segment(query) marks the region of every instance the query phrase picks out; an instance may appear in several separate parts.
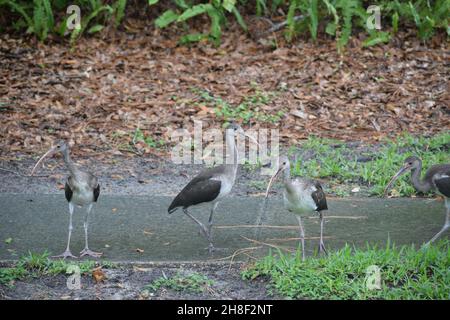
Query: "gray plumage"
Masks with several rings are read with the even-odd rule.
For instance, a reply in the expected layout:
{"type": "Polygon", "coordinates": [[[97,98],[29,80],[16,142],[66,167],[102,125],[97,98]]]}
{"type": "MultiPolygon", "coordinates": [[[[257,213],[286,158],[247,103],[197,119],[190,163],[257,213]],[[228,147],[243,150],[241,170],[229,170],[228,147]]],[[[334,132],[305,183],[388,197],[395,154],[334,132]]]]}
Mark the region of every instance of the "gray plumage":
{"type": "Polygon", "coordinates": [[[411,170],[411,181],[415,189],[420,192],[425,193],[435,190],[437,191],[445,197],[446,215],[444,225],[439,232],[435,234],[432,238],[426,245],[428,245],[441,236],[446,230],[450,228],[450,164],[439,164],[431,166],[426,172],[423,179],[421,179],[422,167],[422,163],[421,159],[415,156],[406,158],[402,167],[392,178],[385,189],[385,197],[389,190],[396,180],[403,174],[411,170]]]}
{"type": "Polygon", "coordinates": [[[88,234],[89,218],[92,208],[93,203],[97,202],[100,194],[100,186],[96,177],[90,172],[82,170],[71,161],[69,147],[64,141],[61,141],[56,144],[45,154],[41,157],[32,170],[32,174],[44,159],[56,153],[62,153],[66,167],[70,173],[65,185],[65,197],[69,204],[69,227],[67,247],[64,253],[54,257],[69,258],[77,258],[70,252],[70,243],[73,226],[72,225],[72,217],[75,205],[76,206],[82,207],[87,205],[87,211],[84,222],[85,240],[85,247],[80,253],[81,256],[85,256],[100,257],[103,253],[91,251],[88,246],[88,234]]]}
{"type": "Polygon", "coordinates": [[[325,252],[325,247],[323,241],[323,228],[324,220],[322,211],[328,209],[326,197],[320,182],[312,179],[296,177],[292,179],[290,176],[290,163],[288,157],[282,155],[279,159],[278,170],[272,177],[268,185],[266,192],[266,199],[267,197],[271,186],[279,174],[283,171],[284,173],[283,182],[285,187],[283,193],[284,207],[289,211],[295,214],[299,224],[300,238],[302,249],[302,259],[305,259],[305,255],[304,230],[301,215],[308,214],[315,212],[319,214],[320,222],[320,229],[319,252],[325,252]]]}
{"type": "MultiPolygon", "coordinates": [[[[169,215],[181,207],[184,213],[197,224],[199,225],[201,232],[209,242],[209,251],[211,252],[214,248],[212,241],[211,231],[212,225],[212,219],[219,200],[230,193],[235,182],[239,161],[238,156],[238,152],[235,141],[237,134],[247,136],[239,125],[232,123],[227,127],[225,136],[226,140],[227,149],[231,154],[232,163],[218,166],[204,170],[190,181],[179,193],[174,199],[168,208],[169,215]],[[187,208],[203,203],[211,203],[212,207],[208,222],[208,228],[189,212],[187,208]]],[[[249,138],[252,139],[257,143],[252,137],[249,138]]]]}

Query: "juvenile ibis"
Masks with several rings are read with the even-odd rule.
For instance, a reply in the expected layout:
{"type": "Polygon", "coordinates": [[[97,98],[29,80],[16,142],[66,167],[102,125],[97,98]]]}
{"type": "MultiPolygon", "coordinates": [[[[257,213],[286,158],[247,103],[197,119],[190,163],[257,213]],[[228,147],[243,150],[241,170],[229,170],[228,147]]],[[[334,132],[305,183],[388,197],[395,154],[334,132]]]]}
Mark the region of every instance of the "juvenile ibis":
{"type": "Polygon", "coordinates": [[[66,250],[60,255],[54,256],[54,258],[78,258],[71,253],[70,248],[71,235],[73,230],[72,219],[75,205],[80,207],[87,206],[87,211],[84,222],[85,242],[85,247],[80,253],[80,257],[89,256],[97,258],[101,256],[103,253],[91,251],[88,245],[88,236],[89,218],[94,202],[97,202],[100,192],[100,186],[97,179],[92,173],[82,170],[73,163],[70,157],[70,152],[69,147],[64,141],[60,141],[48,150],[38,161],[34,167],[31,174],[31,176],[42,161],[46,158],[58,153],[62,153],[66,167],[70,173],[65,185],[65,197],[69,204],[69,219],[68,238],[66,250]]]}
{"type": "Polygon", "coordinates": [[[439,164],[431,166],[426,172],[423,180],[421,180],[422,163],[421,159],[415,156],[412,156],[405,159],[403,166],[401,168],[392,178],[385,189],[385,197],[389,190],[396,180],[403,174],[411,170],[411,181],[415,189],[420,192],[424,193],[434,190],[436,190],[445,197],[446,216],[444,225],[440,231],[434,235],[430,241],[425,245],[428,245],[441,236],[446,230],[450,228],[450,164],[439,164]]]}
{"type": "Polygon", "coordinates": [[[258,144],[254,138],[245,133],[243,129],[235,123],[231,123],[227,128],[225,133],[227,149],[231,154],[231,161],[226,161],[224,165],[209,168],[201,172],[188,183],[173,200],[168,209],[169,215],[181,207],[184,213],[200,227],[200,231],[209,243],[208,249],[210,253],[214,250],[211,233],[212,223],[213,216],[219,202],[222,198],[230,193],[235,182],[239,161],[238,156],[238,152],[235,140],[237,135],[246,136],[255,143],[258,144]],[[190,213],[188,210],[189,207],[206,203],[211,203],[211,209],[207,227],[190,213]]]}
{"type": "Polygon", "coordinates": [[[302,220],[302,214],[318,213],[320,220],[320,233],[319,252],[325,252],[325,248],[323,240],[323,231],[324,219],[322,211],[327,209],[327,203],[325,194],[321,185],[318,181],[299,177],[291,179],[290,174],[290,163],[288,157],[282,155],[279,159],[278,169],[270,180],[267,188],[265,197],[267,198],[271,187],[273,183],[282,171],[284,171],[284,176],[283,180],[285,188],[283,193],[284,205],[287,210],[295,214],[299,224],[299,231],[302,250],[302,259],[305,260],[305,244],[304,239],[305,235],[302,220]]]}

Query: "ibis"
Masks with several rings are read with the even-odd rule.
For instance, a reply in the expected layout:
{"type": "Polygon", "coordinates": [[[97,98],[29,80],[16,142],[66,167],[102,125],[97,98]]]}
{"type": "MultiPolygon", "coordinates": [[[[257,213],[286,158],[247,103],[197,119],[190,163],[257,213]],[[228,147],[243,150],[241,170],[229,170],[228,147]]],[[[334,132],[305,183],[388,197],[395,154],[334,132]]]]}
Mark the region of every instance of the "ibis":
{"type": "Polygon", "coordinates": [[[283,182],[285,187],[283,193],[284,207],[289,211],[295,214],[299,225],[299,232],[302,251],[302,259],[305,260],[305,235],[302,220],[302,215],[316,213],[319,215],[320,223],[320,233],[319,252],[325,252],[323,237],[324,217],[322,211],[328,209],[325,193],[319,181],[299,177],[292,179],[290,175],[290,163],[287,156],[280,156],[278,163],[278,169],[270,180],[267,188],[265,197],[267,198],[272,185],[281,172],[284,172],[283,182]]]}
{"type": "Polygon", "coordinates": [[[81,169],[73,163],[70,156],[70,152],[68,144],[64,141],[59,141],[46,152],[37,162],[32,171],[31,176],[35,172],[36,168],[42,163],[44,159],[49,157],[57,153],[62,153],[65,164],[70,174],[65,184],[65,197],[69,205],[69,218],[68,237],[66,250],[60,255],[54,256],[54,258],[78,258],[72,254],[70,248],[71,237],[73,228],[72,221],[75,206],[82,207],[87,207],[84,222],[85,246],[80,253],[80,257],[89,256],[96,258],[100,257],[103,253],[99,252],[95,252],[89,249],[88,242],[88,235],[89,219],[92,209],[94,203],[97,202],[100,192],[100,186],[96,177],[91,173],[81,169]]]}
{"type": "Polygon", "coordinates": [[[256,140],[251,136],[245,133],[243,129],[234,122],[227,126],[225,137],[227,149],[231,158],[222,165],[206,169],[193,178],[179,193],[173,200],[168,209],[169,215],[181,207],[184,213],[200,227],[201,234],[206,238],[209,243],[208,247],[210,254],[214,249],[211,233],[212,223],[213,216],[220,200],[230,193],[235,182],[239,161],[238,156],[238,152],[235,139],[238,135],[247,136],[253,142],[258,144],[256,140]],[[212,204],[207,227],[199,220],[191,214],[188,210],[191,206],[199,205],[207,203],[212,204]]]}
{"type": "Polygon", "coordinates": [[[450,164],[439,164],[431,166],[426,172],[424,178],[421,180],[422,167],[422,163],[421,159],[415,156],[412,156],[405,159],[403,166],[400,169],[392,178],[385,189],[385,197],[389,190],[397,179],[403,174],[411,170],[411,180],[412,184],[417,191],[424,193],[434,190],[436,190],[445,197],[446,214],[445,222],[440,231],[433,236],[426,245],[428,245],[440,237],[446,230],[450,228],[450,164]]]}

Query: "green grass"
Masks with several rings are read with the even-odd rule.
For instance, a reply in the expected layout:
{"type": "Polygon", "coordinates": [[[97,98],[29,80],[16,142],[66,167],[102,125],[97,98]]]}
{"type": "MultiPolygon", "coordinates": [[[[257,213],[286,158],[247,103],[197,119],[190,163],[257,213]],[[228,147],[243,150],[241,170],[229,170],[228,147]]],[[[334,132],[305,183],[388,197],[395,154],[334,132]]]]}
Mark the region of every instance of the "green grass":
{"type": "MultiPolygon", "coordinates": [[[[446,163],[450,161],[449,149],[450,143],[450,130],[431,137],[415,137],[406,133],[395,140],[384,140],[379,147],[361,154],[357,155],[354,150],[349,148],[342,142],[314,137],[310,137],[307,141],[300,146],[301,151],[297,160],[292,165],[292,171],[293,175],[315,178],[323,178],[329,180],[331,185],[338,186],[336,192],[342,194],[350,194],[352,183],[366,187],[370,195],[382,195],[385,187],[391,178],[401,167],[405,158],[411,155],[418,155],[422,160],[425,171],[431,164],[446,163]],[[357,162],[358,155],[370,158],[368,162],[357,162]]],[[[408,196],[416,193],[409,180],[409,175],[405,175],[396,182],[392,191],[393,195],[408,196]]],[[[288,153],[292,155],[296,150],[292,148],[288,153]]]]}
{"type": "Polygon", "coordinates": [[[277,256],[269,255],[244,271],[242,275],[244,279],[253,280],[259,277],[268,277],[270,282],[269,287],[272,293],[276,293],[288,298],[297,299],[301,298],[312,299],[442,299],[450,299],[450,241],[442,241],[425,249],[417,249],[413,246],[407,246],[397,247],[388,243],[385,248],[368,245],[366,249],[357,249],[347,246],[335,252],[330,252],[328,256],[307,258],[303,263],[299,252],[294,256],[288,256],[278,252],[277,256]],[[367,267],[376,265],[380,268],[381,289],[377,290],[367,288],[366,283],[367,267]]]}
{"type": "Polygon", "coordinates": [[[271,113],[270,110],[264,110],[263,106],[269,106],[276,95],[276,93],[262,91],[256,84],[252,84],[253,89],[253,93],[243,99],[243,101],[237,105],[232,105],[220,97],[216,97],[210,94],[209,92],[196,89],[192,89],[193,92],[198,95],[198,103],[204,104],[214,109],[214,112],[217,118],[224,121],[229,121],[233,120],[245,123],[247,123],[251,120],[268,123],[275,123],[281,120],[284,114],[283,110],[275,113],[271,113]]]}
{"type": "Polygon", "coordinates": [[[209,279],[204,275],[195,272],[188,275],[183,275],[180,273],[178,273],[172,277],[168,277],[164,276],[157,279],[150,284],[144,287],[144,289],[155,291],[164,288],[171,289],[175,291],[182,292],[199,293],[203,292],[213,285],[213,281],[209,279]]]}
{"type": "Polygon", "coordinates": [[[91,261],[93,260],[77,261],[69,261],[60,259],[58,260],[50,260],[48,252],[40,253],[30,253],[22,257],[21,257],[19,261],[15,263],[15,265],[11,267],[0,267],[0,285],[13,286],[15,281],[33,277],[38,277],[48,275],[52,275],[65,274],[69,266],[75,265],[79,267],[82,274],[88,273],[99,264],[106,268],[112,268],[116,266],[113,263],[105,261],[101,262],[91,261]]]}
{"type": "Polygon", "coordinates": [[[158,149],[164,147],[165,143],[163,139],[157,140],[150,136],[146,136],[142,130],[138,128],[136,128],[132,140],[133,144],[140,141],[144,142],[147,146],[154,149],[158,149]]]}

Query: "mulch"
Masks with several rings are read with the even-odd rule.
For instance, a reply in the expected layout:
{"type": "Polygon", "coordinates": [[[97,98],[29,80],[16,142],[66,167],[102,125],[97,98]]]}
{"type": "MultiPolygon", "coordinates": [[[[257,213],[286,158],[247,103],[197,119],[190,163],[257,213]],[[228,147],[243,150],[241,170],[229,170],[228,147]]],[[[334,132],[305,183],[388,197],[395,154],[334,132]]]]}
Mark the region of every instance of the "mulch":
{"type": "Polygon", "coordinates": [[[253,119],[244,124],[245,128],[279,128],[283,144],[295,144],[311,135],[344,140],[359,140],[373,142],[405,132],[421,135],[430,135],[450,129],[450,99],[448,87],[450,75],[449,51],[444,35],[438,35],[427,44],[420,43],[413,31],[400,32],[391,43],[362,49],[363,35],[353,37],[345,51],[339,54],[334,39],[323,38],[314,43],[307,39],[297,39],[292,45],[285,42],[280,32],[266,41],[255,40],[233,25],[224,33],[221,45],[216,47],[206,42],[188,46],[179,45],[177,30],[163,31],[156,29],[147,22],[129,18],[122,30],[110,30],[100,35],[81,38],[72,50],[67,43],[53,38],[44,43],[10,34],[0,34],[0,159],[10,159],[25,154],[35,154],[43,151],[56,139],[69,139],[75,145],[74,150],[100,159],[108,154],[142,155],[146,153],[165,154],[168,149],[158,149],[132,139],[137,128],[155,141],[170,141],[171,130],[182,127],[192,130],[194,120],[202,120],[204,128],[220,128],[225,119],[216,113],[214,106],[200,97],[199,90],[221,98],[234,107],[258,91],[271,93],[271,100],[257,105],[258,112],[266,114],[282,114],[281,120],[274,123],[253,119]]]}

